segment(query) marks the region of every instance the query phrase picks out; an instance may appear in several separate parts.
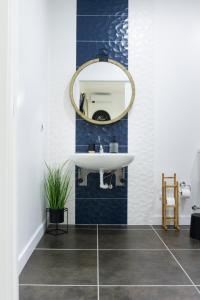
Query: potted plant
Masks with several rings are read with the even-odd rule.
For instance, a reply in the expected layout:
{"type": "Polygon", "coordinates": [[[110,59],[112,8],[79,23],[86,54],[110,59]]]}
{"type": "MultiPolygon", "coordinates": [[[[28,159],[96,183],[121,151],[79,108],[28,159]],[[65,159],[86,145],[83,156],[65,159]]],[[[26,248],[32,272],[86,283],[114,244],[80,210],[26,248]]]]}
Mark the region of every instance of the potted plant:
{"type": "Polygon", "coordinates": [[[46,197],[49,208],[50,223],[56,223],[56,224],[65,222],[64,221],[64,211],[65,205],[69,197],[71,190],[70,177],[71,179],[71,172],[67,166],[66,168],[66,161],[63,165],[56,167],[51,167],[46,164],[47,169],[47,173],[45,176],[44,184],[46,197]]]}

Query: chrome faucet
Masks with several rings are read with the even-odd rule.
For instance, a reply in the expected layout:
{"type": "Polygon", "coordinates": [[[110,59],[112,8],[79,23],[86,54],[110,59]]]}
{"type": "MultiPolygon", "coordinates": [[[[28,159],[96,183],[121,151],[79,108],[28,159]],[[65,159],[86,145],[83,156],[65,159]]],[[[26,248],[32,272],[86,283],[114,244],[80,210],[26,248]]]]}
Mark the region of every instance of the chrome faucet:
{"type": "Polygon", "coordinates": [[[99,153],[104,153],[103,144],[102,146],[100,136],[98,136],[99,148],[99,153]]]}

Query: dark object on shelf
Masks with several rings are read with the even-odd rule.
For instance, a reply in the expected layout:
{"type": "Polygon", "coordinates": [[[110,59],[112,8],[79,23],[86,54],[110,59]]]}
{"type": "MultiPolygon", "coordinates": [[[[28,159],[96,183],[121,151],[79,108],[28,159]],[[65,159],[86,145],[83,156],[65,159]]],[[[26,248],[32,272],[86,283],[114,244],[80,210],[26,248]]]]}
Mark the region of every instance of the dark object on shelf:
{"type": "Polygon", "coordinates": [[[107,121],[111,120],[109,113],[103,110],[99,110],[95,112],[92,117],[93,120],[102,121],[107,121]]]}
{"type": "Polygon", "coordinates": [[[56,209],[46,208],[46,233],[56,236],[61,234],[68,233],[68,208],[60,209],[56,209]],[[64,221],[64,215],[65,211],[67,214],[67,218],[66,231],[63,227],[62,229],[59,224],[63,223],[64,221]],[[54,226],[50,227],[48,226],[51,224],[54,224],[54,226]],[[49,224],[48,221],[48,213],[49,215],[49,224]]]}
{"type": "Polygon", "coordinates": [[[116,138],[114,135],[112,141],[109,145],[109,152],[112,153],[118,153],[118,141],[117,143],[116,138]]]}
{"type": "Polygon", "coordinates": [[[200,213],[193,213],[191,216],[190,232],[190,237],[194,239],[200,240],[200,213]]]}
{"type": "Polygon", "coordinates": [[[88,147],[88,152],[93,153],[95,152],[95,144],[89,144],[88,147]]]}

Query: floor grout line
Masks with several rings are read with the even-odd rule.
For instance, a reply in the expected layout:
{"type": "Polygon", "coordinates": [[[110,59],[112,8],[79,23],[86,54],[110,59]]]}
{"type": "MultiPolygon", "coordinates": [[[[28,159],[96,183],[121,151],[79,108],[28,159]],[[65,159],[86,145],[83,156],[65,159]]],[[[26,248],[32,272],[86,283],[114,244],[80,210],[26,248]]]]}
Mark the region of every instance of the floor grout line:
{"type": "Polygon", "coordinates": [[[166,248],[169,252],[173,258],[176,262],[187,277],[192,284],[195,289],[197,290],[198,294],[200,294],[200,291],[195,284],[191,278],[183,267],[180,263],[176,257],[172,252],[167,245],[163,240],[158,233],[153,227],[152,225],[152,230],[153,228],[154,232],[166,248]]]}
{"type": "Polygon", "coordinates": [[[98,284],[97,289],[97,299],[99,300],[99,245],[98,230],[98,224],[97,227],[97,286],[98,284]]]}
{"type": "MultiPolygon", "coordinates": [[[[168,251],[167,249],[163,248],[156,248],[152,249],[144,248],[99,248],[98,246],[98,251],[168,251]]],[[[61,249],[55,248],[36,248],[35,251],[97,251],[97,248],[91,249],[69,249],[65,248],[61,249]]],[[[174,250],[178,250],[180,249],[176,249],[174,250]]],[[[187,249],[185,250],[189,250],[191,249],[187,249]]],[[[196,249],[199,250],[200,250],[200,249],[196,249]]],[[[182,250],[181,248],[180,250],[182,250]]]]}
{"type": "MultiPolygon", "coordinates": [[[[98,250],[101,251],[170,251],[168,250],[175,251],[200,251],[200,248],[194,249],[190,248],[184,249],[186,248],[169,248],[169,250],[165,248],[153,248],[155,249],[149,248],[98,248],[98,250]]],[[[67,248],[35,248],[35,251],[96,251],[97,249],[97,248],[93,248],[89,249],[85,248],[79,248],[75,249],[67,248]]]]}
{"type": "Polygon", "coordinates": [[[200,248],[193,249],[191,248],[192,249],[188,248],[182,248],[184,249],[178,248],[170,248],[171,251],[200,251],[200,248]]]}
{"type": "MultiPolygon", "coordinates": [[[[152,227],[157,231],[164,231],[165,233],[165,230],[161,228],[154,228],[152,224],[152,227]]],[[[186,228],[182,228],[179,230],[184,231],[190,231],[189,227],[188,229],[186,228]]],[[[167,229],[167,231],[174,231],[178,232],[177,229],[167,229]]]]}
{"type": "Polygon", "coordinates": [[[193,287],[192,283],[191,285],[100,285],[100,287],[193,287]]]}
{"type": "Polygon", "coordinates": [[[131,248],[123,249],[125,248],[113,249],[106,249],[100,248],[99,251],[165,251],[166,253],[167,249],[163,248],[164,249],[158,248],[160,249],[150,249],[146,248],[148,249],[144,248],[131,248]]]}
{"type": "MultiPolygon", "coordinates": [[[[110,231],[108,230],[113,231],[119,231],[123,230],[128,231],[152,231],[152,229],[150,228],[107,228],[101,227],[100,226],[99,231],[107,231],[105,230],[110,231]]],[[[92,231],[96,231],[96,228],[93,229],[89,228],[70,228],[72,229],[68,228],[73,231],[73,230],[77,230],[92,231]]],[[[118,199],[122,199],[124,198],[120,198],[118,199]]],[[[86,198],[81,198],[84,199],[86,198]]],[[[104,198],[107,199],[109,198],[104,198]]],[[[80,197],[79,199],[81,199],[80,197]]],[[[101,199],[103,199],[102,197],[101,199]]]]}
{"type": "Polygon", "coordinates": [[[68,248],[70,249],[66,248],[35,248],[35,251],[95,251],[98,249],[94,248],[90,249],[82,248],[74,249],[68,248]]]}
{"type": "MultiPolygon", "coordinates": [[[[27,286],[44,287],[78,287],[112,287],[193,287],[193,284],[183,285],[171,285],[173,284],[165,285],[107,285],[103,284],[95,285],[85,285],[81,284],[77,285],[57,284],[29,284],[23,283],[25,284],[19,284],[19,286],[27,286]]],[[[196,286],[198,286],[197,284],[196,286]]]]}
{"type": "Polygon", "coordinates": [[[72,285],[68,284],[36,284],[20,283],[19,286],[26,286],[41,287],[97,287],[97,285],[96,284],[92,285],[91,283],[91,285],[87,285],[86,283],[86,285],[82,284],[76,285],[70,284],[72,285]]]}
{"type": "Polygon", "coordinates": [[[107,228],[101,228],[98,230],[103,231],[152,231],[152,229],[148,229],[148,228],[146,229],[144,229],[140,228],[141,229],[137,228],[117,228],[119,229],[115,228],[109,228],[111,229],[107,228]]]}

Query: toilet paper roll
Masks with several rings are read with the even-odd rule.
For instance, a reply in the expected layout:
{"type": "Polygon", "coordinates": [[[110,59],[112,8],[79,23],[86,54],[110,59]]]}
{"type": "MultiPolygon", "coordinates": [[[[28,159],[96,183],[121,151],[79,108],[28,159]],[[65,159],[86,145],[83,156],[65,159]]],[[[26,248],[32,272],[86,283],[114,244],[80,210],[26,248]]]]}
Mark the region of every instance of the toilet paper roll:
{"type": "Polygon", "coordinates": [[[167,205],[171,205],[174,206],[175,205],[175,201],[174,197],[170,196],[167,196],[167,205]]]}
{"type": "Polygon", "coordinates": [[[184,188],[182,188],[181,191],[181,197],[184,198],[189,198],[191,196],[191,192],[190,188],[186,187],[184,188]]]}

